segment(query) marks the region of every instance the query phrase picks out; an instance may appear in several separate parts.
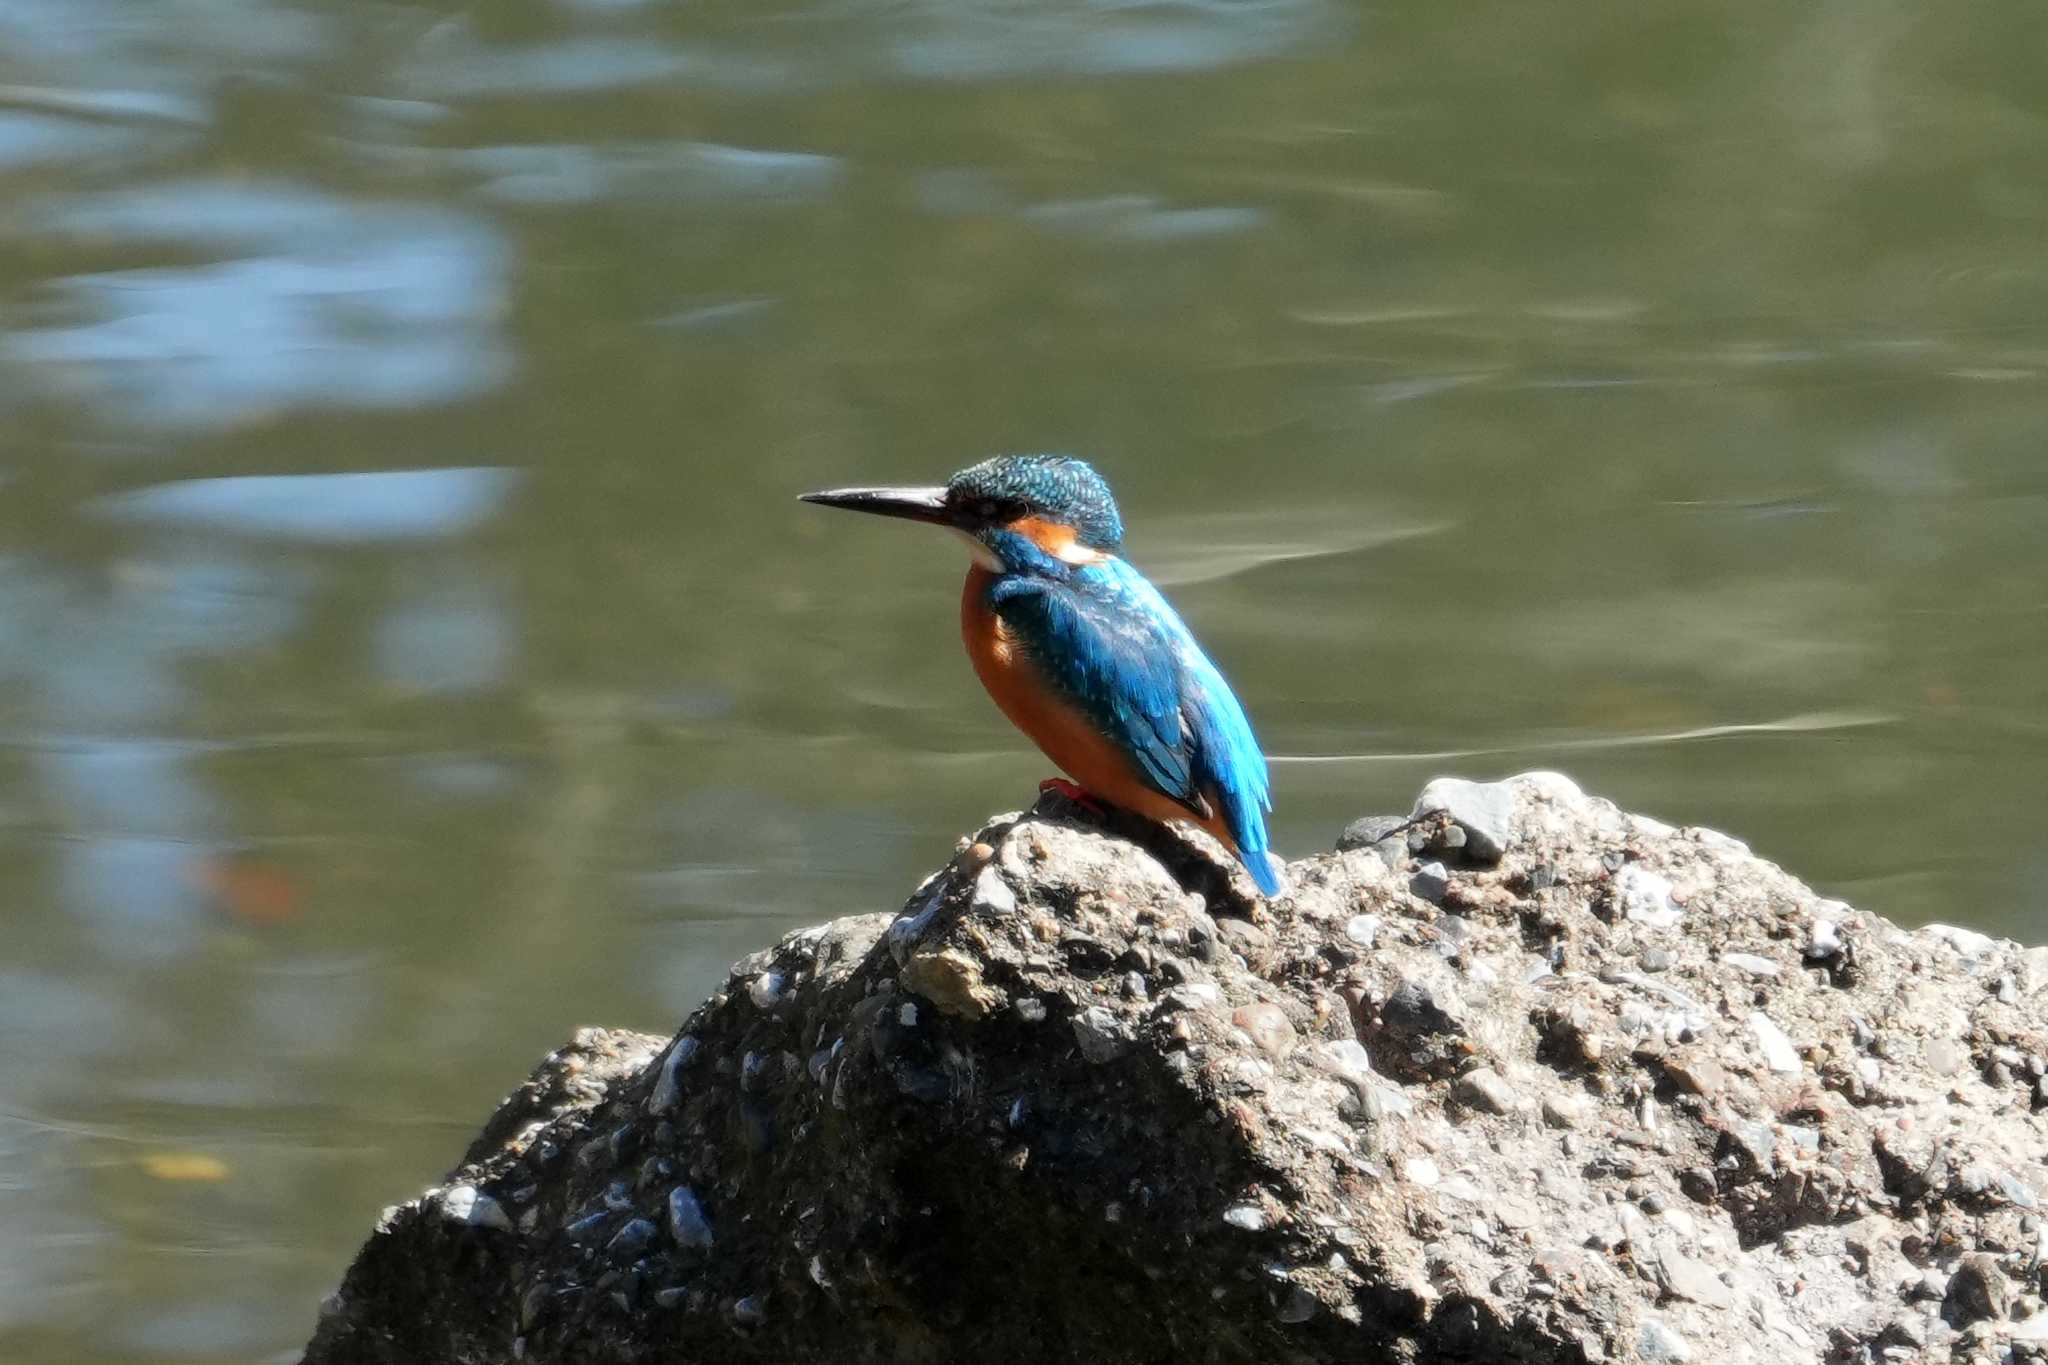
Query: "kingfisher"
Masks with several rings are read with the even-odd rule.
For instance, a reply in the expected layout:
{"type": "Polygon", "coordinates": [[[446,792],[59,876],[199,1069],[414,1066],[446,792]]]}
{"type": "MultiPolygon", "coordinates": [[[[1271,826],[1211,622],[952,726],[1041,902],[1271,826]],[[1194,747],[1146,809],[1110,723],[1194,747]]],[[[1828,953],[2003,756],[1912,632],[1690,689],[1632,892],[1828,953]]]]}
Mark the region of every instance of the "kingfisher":
{"type": "Polygon", "coordinates": [[[1278,895],[1282,887],[1265,826],[1271,803],[1267,764],[1238,698],[1162,593],[1122,557],[1124,526],[1109,485],[1088,463],[1071,455],[1002,455],[963,469],[942,486],[844,488],[803,494],[805,502],[937,525],[959,534],[971,554],[959,612],[962,634],[974,671],[1001,711],[1074,781],[1041,784],[1086,804],[1115,806],[1156,821],[1191,823],[1217,838],[1242,862],[1263,895],[1278,895]]]}

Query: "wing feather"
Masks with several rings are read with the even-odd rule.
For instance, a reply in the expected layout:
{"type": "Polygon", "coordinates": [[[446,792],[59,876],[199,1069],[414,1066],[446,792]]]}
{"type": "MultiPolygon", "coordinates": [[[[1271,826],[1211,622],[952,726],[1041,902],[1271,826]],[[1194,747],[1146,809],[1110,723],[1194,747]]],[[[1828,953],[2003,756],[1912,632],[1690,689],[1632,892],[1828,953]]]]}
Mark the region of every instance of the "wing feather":
{"type": "Polygon", "coordinates": [[[1267,859],[1268,842],[1264,816],[1271,808],[1268,766],[1243,710],[1226,681],[1158,590],[1121,559],[1079,569],[1066,582],[1022,574],[997,580],[990,603],[1050,682],[1130,755],[1147,784],[1204,819],[1219,808],[1254,877],[1269,894],[1279,887],[1267,859]]]}

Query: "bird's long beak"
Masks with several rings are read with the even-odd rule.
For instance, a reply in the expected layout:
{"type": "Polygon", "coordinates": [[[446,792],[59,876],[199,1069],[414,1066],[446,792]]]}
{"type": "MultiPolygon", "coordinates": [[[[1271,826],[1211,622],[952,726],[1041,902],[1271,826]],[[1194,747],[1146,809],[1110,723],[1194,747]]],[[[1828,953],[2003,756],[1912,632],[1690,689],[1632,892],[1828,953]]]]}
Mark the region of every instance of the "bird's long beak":
{"type": "Polygon", "coordinates": [[[879,487],[834,489],[803,494],[800,500],[809,503],[941,525],[953,525],[955,519],[946,506],[946,489],[942,487],[879,487]]]}

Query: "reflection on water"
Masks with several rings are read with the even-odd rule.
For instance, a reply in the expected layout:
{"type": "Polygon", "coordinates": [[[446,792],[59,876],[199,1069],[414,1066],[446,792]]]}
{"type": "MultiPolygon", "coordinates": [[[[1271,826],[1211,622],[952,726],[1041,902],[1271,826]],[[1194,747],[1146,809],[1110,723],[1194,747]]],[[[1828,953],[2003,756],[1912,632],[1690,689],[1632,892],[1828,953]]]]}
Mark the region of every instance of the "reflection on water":
{"type": "Polygon", "coordinates": [[[1027,800],[1043,769],[981,699],[952,635],[960,553],[947,538],[817,518],[791,494],[829,482],[932,479],[995,448],[1095,454],[1124,495],[1133,558],[1165,584],[1243,692],[1276,763],[1279,845],[1304,852],[1367,809],[1402,809],[1427,776],[1557,765],[1639,810],[1727,827],[1830,891],[1900,918],[1957,920],[2042,938],[2048,498],[2039,455],[2048,355],[2037,35],[2016,9],[1719,7],[1364,6],[1344,0],[956,0],[353,6],[334,0],[0,0],[0,893],[10,940],[0,986],[0,1357],[72,1361],[248,1360],[288,1354],[375,1212],[440,1173],[493,1101],[577,1023],[670,1027],[739,956],[799,922],[892,906],[985,813],[1027,800]]]}
{"type": "Polygon", "coordinates": [[[113,521],[226,535],[243,535],[318,543],[367,543],[416,540],[462,534],[498,513],[517,480],[517,471],[501,468],[453,468],[448,469],[229,477],[191,480],[133,490],[99,499],[91,509],[113,521]]]}
{"type": "Polygon", "coordinates": [[[132,266],[51,280],[61,323],[17,331],[6,340],[6,353],[43,374],[47,383],[82,391],[100,413],[142,425],[223,426],[288,405],[407,407],[471,396],[503,379],[509,361],[495,333],[504,295],[505,250],[492,229],[454,213],[406,205],[353,203],[288,183],[265,187],[199,182],[161,184],[59,204],[42,230],[57,242],[225,256],[182,266],[132,266]]]}

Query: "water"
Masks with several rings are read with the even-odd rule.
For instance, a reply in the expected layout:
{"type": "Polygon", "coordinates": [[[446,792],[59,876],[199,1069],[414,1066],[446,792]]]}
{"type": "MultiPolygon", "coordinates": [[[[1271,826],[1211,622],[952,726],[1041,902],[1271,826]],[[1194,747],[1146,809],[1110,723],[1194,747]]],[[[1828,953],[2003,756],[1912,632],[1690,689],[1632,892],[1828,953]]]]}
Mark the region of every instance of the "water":
{"type": "Polygon", "coordinates": [[[670,1028],[737,956],[801,922],[890,907],[986,813],[1022,804],[1046,771],[979,696],[952,632],[961,554],[944,536],[799,507],[795,492],[848,481],[927,481],[998,448],[1093,454],[1123,494],[1135,560],[1158,573],[1237,683],[1277,760],[1279,845],[1306,853],[1359,813],[1405,808],[1426,777],[1559,766],[1632,808],[1733,830],[1828,891],[1908,922],[1939,918],[2042,939],[2048,862],[2048,554],[2048,265],[2048,118],[2033,5],[1360,5],[1347,0],[869,0],[347,5],[339,0],[0,0],[0,893],[10,936],[0,978],[0,1356],[24,1361],[195,1362],[286,1359],[378,1210],[440,1174],[496,1099],[578,1023],[670,1028]]]}

